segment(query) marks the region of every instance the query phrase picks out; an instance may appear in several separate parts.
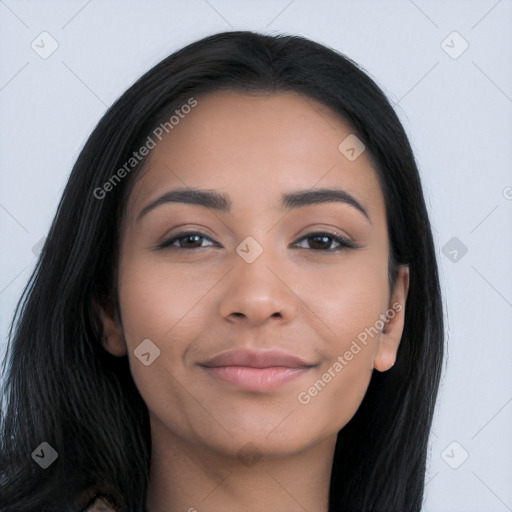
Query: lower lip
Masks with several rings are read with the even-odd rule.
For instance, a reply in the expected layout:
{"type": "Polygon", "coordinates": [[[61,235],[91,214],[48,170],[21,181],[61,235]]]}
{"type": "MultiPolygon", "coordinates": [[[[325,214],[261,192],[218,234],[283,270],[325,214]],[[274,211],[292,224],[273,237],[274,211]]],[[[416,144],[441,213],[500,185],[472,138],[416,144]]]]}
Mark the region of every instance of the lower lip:
{"type": "Polygon", "coordinates": [[[227,382],[234,385],[243,390],[256,391],[268,391],[276,389],[281,386],[290,381],[297,378],[307,372],[311,368],[307,367],[293,368],[281,367],[257,368],[238,366],[227,366],[223,367],[204,367],[209,373],[220,380],[227,382]]]}

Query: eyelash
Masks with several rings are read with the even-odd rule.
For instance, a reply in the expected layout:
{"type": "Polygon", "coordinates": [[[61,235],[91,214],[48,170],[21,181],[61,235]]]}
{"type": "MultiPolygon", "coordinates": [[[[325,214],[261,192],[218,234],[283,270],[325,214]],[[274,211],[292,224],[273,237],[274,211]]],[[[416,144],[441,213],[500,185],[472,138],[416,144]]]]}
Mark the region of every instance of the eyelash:
{"type": "MultiPolygon", "coordinates": [[[[317,252],[332,252],[341,251],[347,249],[353,249],[358,248],[358,245],[347,239],[329,232],[321,231],[317,232],[312,232],[307,234],[296,241],[295,244],[305,239],[319,237],[326,237],[331,239],[340,244],[340,246],[334,249],[308,249],[317,252]]],[[[157,249],[168,249],[182,251],[195,251],[207,248],[205,247],[198,247],[188,248],[175,246],[171,245],[178,240],[192,236],[195,236],[212,241],[214,245],[212,246],[219,246],[219,244],[213,241],[211,238],[200,232],[194,231],[190,231],[188,232],[181,232],[157,246],[157,249]]]]}

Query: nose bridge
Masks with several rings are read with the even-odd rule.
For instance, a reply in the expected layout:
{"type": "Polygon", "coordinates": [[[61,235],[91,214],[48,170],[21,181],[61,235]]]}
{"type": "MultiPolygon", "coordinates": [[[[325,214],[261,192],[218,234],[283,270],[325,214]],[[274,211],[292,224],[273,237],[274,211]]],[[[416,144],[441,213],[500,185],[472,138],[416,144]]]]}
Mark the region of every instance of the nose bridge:
{"type": "Polygon", "coordinates": [[[260,244],[254,237],[248,236],[237,247],[233,259],[233,267],[230,273],[221,303],[221,315],[225,318],[244,317],[251,322],[260,323],[271,317],[278,317],[289,320],[294,316],[296,311],[295,296],[286,283],[286,276],[282,275],[284,266],[276,258],[280,252],[270,246],[269,237],[266,238],[264,244],[260,244]]]}

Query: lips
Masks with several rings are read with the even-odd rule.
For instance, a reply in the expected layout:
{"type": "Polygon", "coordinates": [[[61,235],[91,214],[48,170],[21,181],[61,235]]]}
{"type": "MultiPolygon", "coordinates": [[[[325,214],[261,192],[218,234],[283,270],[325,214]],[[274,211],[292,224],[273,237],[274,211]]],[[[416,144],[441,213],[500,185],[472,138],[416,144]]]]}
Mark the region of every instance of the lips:
{"type": "Polygon", "coordinates": [[[297,356],[275,350],[260,352],[244,350],[232,350],[218,355],[199,365],[214,379],[228,384],[232,387],[243,390],[261,392],[274,390],[295,379],[305,374],[316,365],[308,363],[297,356]]]}
{"type": "Polygon", "coordinates": [[[211,367],[215,367],[238,366],[263,369],[272,367],[295,368],[312,367],[314,364],[309,364],[299,357],[275,350],[260,352],[256,352],[245,350],[234,350],[222,353],[201,364],[202,366],[211,367]]]}

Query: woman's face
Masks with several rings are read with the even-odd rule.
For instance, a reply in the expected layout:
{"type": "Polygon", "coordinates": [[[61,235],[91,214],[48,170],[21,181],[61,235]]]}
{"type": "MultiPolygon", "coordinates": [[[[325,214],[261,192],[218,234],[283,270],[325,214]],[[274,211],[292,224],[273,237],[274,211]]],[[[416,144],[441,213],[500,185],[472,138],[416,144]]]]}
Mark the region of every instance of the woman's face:
{"type": "Polygon", "coordinates": [[[127,353],[135,382],[149,409],[153,429],[165,432],[173,439],[234,456],[250,446],[262,454],[294,454],[336,434],[354,415],[364,396],[374,367],[383,372],[393,365],[402,331],[408,283],[407,268],[401,267],[395,290],[389,290],[387,273],[389,246],[383,195],[369,159],[348,124],[322,104],[294,93],[255,96],[223,91],[197,98],[197,105],[179,119],[151,151],[147,167],[129,197],[122,231],[118,289],[122,327],[114,315],[102,314],[108,338],[105,348],[118,356],[127,353]],[[156,200],[179,189],[182,193],[152,205],[156,200]],[[213,196],[207,200],[191,191],[206,191],[213,196]]]}

